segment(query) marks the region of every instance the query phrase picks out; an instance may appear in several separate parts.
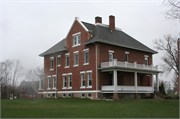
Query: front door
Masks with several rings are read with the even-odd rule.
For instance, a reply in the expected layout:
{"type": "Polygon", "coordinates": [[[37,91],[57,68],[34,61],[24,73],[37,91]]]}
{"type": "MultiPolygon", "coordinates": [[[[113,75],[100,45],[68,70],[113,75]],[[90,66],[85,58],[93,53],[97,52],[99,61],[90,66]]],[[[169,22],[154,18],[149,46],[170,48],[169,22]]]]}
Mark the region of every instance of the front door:
{"type": "Polygon", "coordinates": [[[146,76],[146,86],[149,86],[149,76],[146,76]]]}

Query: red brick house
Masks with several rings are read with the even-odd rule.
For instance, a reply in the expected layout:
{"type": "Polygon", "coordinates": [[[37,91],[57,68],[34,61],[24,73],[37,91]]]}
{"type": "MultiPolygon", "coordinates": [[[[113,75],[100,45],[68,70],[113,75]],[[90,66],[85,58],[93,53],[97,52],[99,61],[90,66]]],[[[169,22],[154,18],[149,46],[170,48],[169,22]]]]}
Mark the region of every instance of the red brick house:
{"type": "MultiPolygon", "coordinates": [[[[109,25],[102,24],[102,17],[95,17],[95,23],[93,24],[81,21],[76,17],[66,37],[58,43],[43,53],[38,56],[44,57],[44,87],[42,92],[44,97],[72,97],[70,96],[76,97],[89,98],[87,97],[102,98],[112,98],[116,99],[131,98],[141,98],[145,95],[154,93],[154,83],[152,82],[153,78],[152,76],[155,75],[157,80],[156,81],[158,87],[158,74],[162,71],[158,71],[158,67],[153,65],[152,59],[152,55],[157,53],[157,52],[149,48],[127,34],[120,29],[115,26],[115,17],[111,15],[109,18],[109,25]]],[[[157,87],[157,92],[159,89],[157,87]]]]}

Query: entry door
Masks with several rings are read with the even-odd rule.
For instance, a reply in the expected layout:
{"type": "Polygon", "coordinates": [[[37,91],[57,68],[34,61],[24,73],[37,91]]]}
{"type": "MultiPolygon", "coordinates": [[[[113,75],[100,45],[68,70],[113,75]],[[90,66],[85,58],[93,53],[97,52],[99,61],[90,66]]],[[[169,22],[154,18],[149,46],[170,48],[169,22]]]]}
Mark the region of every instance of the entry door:
{"type": "Polygon", "coordinates": [[[149,86],[149,76],[146,76],[146,86],[149,86]]]}

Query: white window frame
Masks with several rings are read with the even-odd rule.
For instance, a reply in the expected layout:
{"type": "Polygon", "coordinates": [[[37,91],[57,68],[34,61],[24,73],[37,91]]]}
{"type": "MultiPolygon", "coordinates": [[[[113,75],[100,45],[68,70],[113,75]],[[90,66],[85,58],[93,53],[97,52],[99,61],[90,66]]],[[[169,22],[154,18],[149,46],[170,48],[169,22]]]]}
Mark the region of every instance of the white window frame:
{"type": "Polygon", "coordinates": [[[92,93],[87,93],[87,97],[90,98],[92,97],[92,93]],[[91,96],[88,95],[91,94],[91,96]]]}
{"type": "Polygon", "coordinates": [[[58,67],[61,66],[61,55],[58,55],[57,58],[57,65],[58,67]],[[59,61],[60,58],[60,63],[59,61]]]}
{"type": "Polygon", "coordinates": [[[72,35],[73,37],[73,46],[72,47],[80,46],[81,42],[81,32],[77,32],[79,33],[76,33],[72,35]],[[76,45],[75,42],[75,37],[76,39],[76,45]],[[80,36],[80,40],[79,38],[80,36]]]}
{"type": "Polygon", "coordinates": [[[86,98],[85,97],[85,93],[82,93],[81,93],[81,98],[86,98]],[[82,95],[84,94],[84,97],[82,95]]]}
{"type": "Polygon", "coordinates": [[[149,62],[148,58],[149,56],[148,55],[144,55],[145,59],[145,65],[148,66],[149,62]],[[146,61],[147,59],[147,63],[146,65],[146,61]]]}
{"type": "Polygon", "coordinates": [[[74,54],[74,66],[72,67],[76,67],[79,66],[79,51],[75,51],[74,54]],[[75,57],[77,54],[77,65],[76,62],[76,57],[75,57]]]}
{"type": "Polygon", "coordinates": [[[114,55],[114,51],[110,50],[109,51],[109,62],[111,62],[113,61],[114,56],[112,55],[114,55]],[[110,60],[110,56],[111,54],[111,58],[110,60]],[[112,60],[112,61],[111,61],[111,60],[112,60]]]}
{"type": "MultiPolygon", "coordinates": [[[[51,76],[47,76],[47,79],[48,79],[48,87],[47,90],[51,90],[51,86],[49,87],[49,82],[51,83],[51,76]]],[[[51,85],[51,84],[50,84],[51,85]]]]}
{"type": "Polygon", "coordinates": [[[87,80],[88,78],[87,82],[88,80],[87,85],[88,83],[87,87],[88,88],[92,88],[92,70],[88,70],[90,71],[87,71],[87,80]],[[91,73],[91,87],[89,84],[89,79],[90,81],[89,76],[91,73]]]}
{"type": "Polygon", "coordinates": [[[129,52],[125,52],[125,59],[127,56],[127,60],[124,62],[129,62],[129,52]]]}
{"type": "Polygon", "coordinates": [[[56,80],[56,75],[51,76],[53,77],[53,88],[51,89],[56,89],[55,85],[54,84],[58,82],[56,82],[57,78],[56,80]]]}
{"type": "Polygon", "coordinates": [[[50,97],[50,93],[49,94],[48,92],[47,97],[50,97]]]}
{"type": "Polygon", "coordinates": [[[72,93],[69,93],[68,96],[70,99],[72,97],[72,93]]]}
{"type": "Polygon", "coordinates": [[[83,50],[84,52],[84,64],[82,65],[89,65],[89,48],[83,50]],[[85,55],[88,51],[88,63],[86,60],[86,55],[85,55]]]}
{"type": "Polygon", "coordinates": [[[54,70],[54,57],[50,57],[50,71],[54,70]],[[52,62],[53,60],[53,64],[52,66],[52,62]]]}
{"type": "Polygon", "coordinates": [[[85,84],[84,82],[84,87],[83,84],[83,80],[85,82],[85,71],[81,71],[83,72],[80,72],[81,76],[81,85],[80,89],[83,88],[85,88],[85,84]],[[84,80],[82,76],[84,75],[84,80]]]}
{"type": "Polygon", "coordinates": [[[66,62],[65,68],[69,68],[70,66],[70,53],[66,53],[65,56],[66,60],[65,58],[66,62]],[[69,60],[68,64],[69,64],[67,67],[67,57],[69,57],[68,61],[69,60]]]}
{"type": "Polygon", "coordinates": [[[62,89],[66,89],[67,85],[66,84],[66,88],[64,84],[66,83],[64,82],[66,78],[66,80],[67,83],[67,79],[66,74],[61,75],[63,76],[63,87],[62,89]],[[64,78],[64,77],[65,77],[65,78],[64,78]]]}
{"type": "Polygon", "coordinates": [[[72,89],[72,73],[68,73],[68,89],[72,89]],[[71,87],[70,84],[70,79],[69,78],[71,75],[71,87]]]}

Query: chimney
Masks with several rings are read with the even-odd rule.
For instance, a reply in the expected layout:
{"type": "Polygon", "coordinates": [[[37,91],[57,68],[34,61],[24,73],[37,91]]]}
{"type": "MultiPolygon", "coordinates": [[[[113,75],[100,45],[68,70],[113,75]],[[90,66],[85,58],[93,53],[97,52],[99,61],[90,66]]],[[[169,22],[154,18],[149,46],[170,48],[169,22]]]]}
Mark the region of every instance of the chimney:
{"type": "Polygon", "coordinates": [[[109,28],[113,31],[115,31],[115,17],[112,15],[110,15],[109,18],[109,28]]]}
{"type": "Polygon", "coordinates": [[[98,16],[96,17],[95,18],[95,23],[102,23],[102,18],[98,16]]]}

